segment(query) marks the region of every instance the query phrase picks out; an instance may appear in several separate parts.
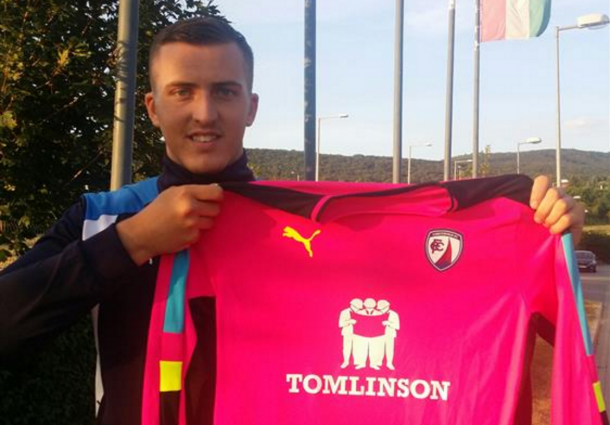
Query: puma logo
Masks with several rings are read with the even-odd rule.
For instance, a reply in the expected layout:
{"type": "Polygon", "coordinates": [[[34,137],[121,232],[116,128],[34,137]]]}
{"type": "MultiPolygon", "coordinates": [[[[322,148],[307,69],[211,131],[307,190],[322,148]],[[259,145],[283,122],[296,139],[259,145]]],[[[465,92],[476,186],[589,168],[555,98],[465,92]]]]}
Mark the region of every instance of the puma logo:
{"type": "Polygon", "coordinates": [[[284,232],[282,236],[290,238],[294,240],[303,244],[309,255],[309,257],[313,257],[313,253],[311,247],[311,242],[317,235],[321,233],[321,230],[317,230],[307,239],[302,236],[294,229],[288,226],[283,229],[284,232]]]}

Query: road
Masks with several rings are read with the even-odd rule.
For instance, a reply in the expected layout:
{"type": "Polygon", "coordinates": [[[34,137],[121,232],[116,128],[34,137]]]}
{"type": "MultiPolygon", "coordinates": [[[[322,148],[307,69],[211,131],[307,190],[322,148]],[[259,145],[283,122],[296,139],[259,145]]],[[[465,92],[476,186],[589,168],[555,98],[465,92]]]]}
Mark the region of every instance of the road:
{"type": "Polygon", "coordinates": [[[608,289],[610,286],[610,265],[598,265],[597,273],[581,272],[581,277],[585,299],[604,303],[606,300],[608,289]]]}
{"type": "Polygon", "coordinates": [[[605,402],[608,406],[610,402],[610,265],[598,265],[597,273],[581,273],[581,277],[585,299],[603,303],[602,316],[600,322],[596,350],[596,360],[598,368],[598,373],[604,395],[605,402]]]}

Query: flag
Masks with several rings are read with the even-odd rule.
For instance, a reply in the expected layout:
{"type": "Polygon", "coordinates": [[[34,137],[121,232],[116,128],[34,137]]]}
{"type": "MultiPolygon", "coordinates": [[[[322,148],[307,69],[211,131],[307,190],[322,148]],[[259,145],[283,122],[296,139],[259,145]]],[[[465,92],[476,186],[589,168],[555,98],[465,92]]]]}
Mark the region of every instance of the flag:
{"type": "Polygon", "coordinates": [[[498,40],[513,39],[525,39],[539,36],[544,32],[548,25],[550,17],[551,0],[481,0],[481,42],[498,40]]]}

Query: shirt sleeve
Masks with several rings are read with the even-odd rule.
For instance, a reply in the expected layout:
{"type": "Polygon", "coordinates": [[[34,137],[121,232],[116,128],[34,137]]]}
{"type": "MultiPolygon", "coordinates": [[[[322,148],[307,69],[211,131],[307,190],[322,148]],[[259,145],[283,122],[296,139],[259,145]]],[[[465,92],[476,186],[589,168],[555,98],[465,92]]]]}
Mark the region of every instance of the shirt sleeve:
{"type": "Polygon", "coordinates": [[[85,201],[81,200],[66,211],[60,220],[36,243],[32,249],[0,273],[0,360],[11,359],[23,349],[36,348],[70,326],[123,283],[122,277],[137,269],[119,239],[114,225],[85,241],[81,240],[85,201]]]}
{"type": "Polygon", "coordinates": [[[607,424],[607,414],[598,378],[592,343],[589,333],[580,278],[573,249],[572,235],[568,233],[556,239],[556,249],[555,274],[557,293],[557,313],[553,365],[551,423],[559,425],[582,424],[580,425],[598,425],[607,424]]]}

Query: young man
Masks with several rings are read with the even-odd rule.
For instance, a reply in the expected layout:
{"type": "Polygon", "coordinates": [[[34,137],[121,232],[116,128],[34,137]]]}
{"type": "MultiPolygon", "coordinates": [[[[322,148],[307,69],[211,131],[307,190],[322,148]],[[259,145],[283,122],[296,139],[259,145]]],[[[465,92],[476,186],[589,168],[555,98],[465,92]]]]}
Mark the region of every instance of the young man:
{"type": "MultiPolygon", "coordinates": [[[[117,192],[85,196],[70,208],[27,254],[0,273],[0,357],[11,356],[23,348],[36,346],[65,329],[96,306],[100,306],[96,324],[104,396],[99,401],[98,424],[140,424],[144,365],[150,316],[159,255],[178,251],[196,242],[201,232],[211,227],[221,208],[223,191],[213,183],[254,180],[243,149],[244,131],[255,120],[259,97],[252,92],[253,70],[252,52],[243,36],[227,24],[213,18],[199,18],[172,24],[157,35],[150,52],[151,92],[145,97],[150,120],[161,130],[166,144],[166,154],[161,175],[117,192]]],[[[199,335],[206,345],[196,348],[186,378],[188,423],[211,423],[214,399],[215,345],[214,300],[210,299],[190,308],[199,335]]],[[[582,229],[584,214],[571,198],[558,189],[549,189],[548,178],[536,179],[530,203],[536,210],[536,219],[556,233],[571,227],[578,237],[582,229]]]]}
{"type": "MultiPolygon", "coordinates": [[[[150,62],[152,91],[146,97],[146,105],[153,124],[162,130],[167,150],[161,175],[114,194],[87,195],[69,209],[65,214],[29,252],[3,271],[0,277],[0,357],[15,355],[22,348],[36,346],[63,330],[98,304],[97,335],[104,396],[99,398],[99,424],[140,424],[142,383],[149,319],[160,254],[180,250],[197,240],[200,232],[212,226],[222,198],[221,188],[211,183],[253,180],[242,145],[245,128],[253,123],[259,98],[252,91],[253,59],[252,52],[243,36],[222,21],[206,18],[179,22],[159,32],[151,48],[150,62]]],[[[190,417],[197,417],[199,423],[211,422],[215,368],[214,331],[214,304],[212,299],[194,309],[194,320],[201,324],[198,329],[210,344],[198,357],[187,378],[187,390],[198,402],[188,406],[190,417]]]]}

